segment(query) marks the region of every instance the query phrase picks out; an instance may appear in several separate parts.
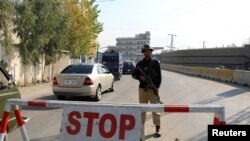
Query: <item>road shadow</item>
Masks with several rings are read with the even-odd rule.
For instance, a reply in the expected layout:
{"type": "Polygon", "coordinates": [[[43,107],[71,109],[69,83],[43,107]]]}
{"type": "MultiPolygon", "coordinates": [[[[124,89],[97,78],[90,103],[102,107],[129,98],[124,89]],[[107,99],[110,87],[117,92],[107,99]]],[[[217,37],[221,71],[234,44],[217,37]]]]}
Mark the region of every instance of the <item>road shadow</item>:
{"type": "MultiPolygon", "coordinates": [[[[61,100],[64,101],[69,101],[67,100],[74,101],[81,101],[94,102],[98,102],[94,100],[93,99],[93,98],[86,96],[67,96],[65,100],[61,100]]],[[[50,95],[39,97],[36,99],[43,100],[58,100],[56,96],[52,93],[51,95],[50,95]]],[[[105,96],[106,94],[110,94],[114,92],[112,91],[104,91],[103,93],[102,91],[102,96],[105,96]]]]}
{"type": "Polygon", "coordinates": [[[145,135],[145,139],[154,138],[158,138],[154,136],[156,135],[153,133],[151,134],[145,135]]]}
{"type": "Polygon", "coordinates": [[[57,100],[56,96],[53,94],[45,96],[43,96],[36,99],[45,100],[57,100]]]}
{"type": "MultiPolygon", "coordinates": [[[[99,102],[102,100],[98,101],[97,101],[90,97],[76,96],[72,96],[74,97],[68,96],[70,97],[65,97],[67,98],[63,101],[69,101],[67,100],[72,101],[77,101],[92,102],[99,102]]],[[[102,97],[108,94],[111,94],[113,92],[107,91],[103,92],[102,93],[102,97]]]]}
{"type": "Polygon", "coordinates": [[[222,97],[231,97],[246,93],[246,91],[242,89],[232,89],[234,90],[230,90],[222,93],[217,94],[217,96],[222,97]]]}
{"type": "Polygon", "coordinates": [[[246,93],[247,91],[243,89],[237,88],[235,89],[234,89],[220,93],[216,95],[217,97],[212,98],[195,103],[198,104],[207,104],[218,101],[228,98],[236,96],[242,94],[246,93]]]}
{"type": "Polygon", "coordinates": [[[132,78],[132,73],[125,73],[122,75],[130,75],[132,78]]]}
{"type": "Polygon", "coordinates": [[[59,141],[59,135],[55,135],[53,136],[45,137],[34,139],[30,139],[30,141],[59,141]]]}

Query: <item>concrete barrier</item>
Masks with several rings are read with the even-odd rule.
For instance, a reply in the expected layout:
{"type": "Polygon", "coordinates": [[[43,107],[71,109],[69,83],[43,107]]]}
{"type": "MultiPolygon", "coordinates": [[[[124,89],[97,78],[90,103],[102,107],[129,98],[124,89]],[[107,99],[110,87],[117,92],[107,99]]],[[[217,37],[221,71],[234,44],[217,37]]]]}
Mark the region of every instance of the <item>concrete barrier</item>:
{"type": "Polygon", "coordinates": [[[206,78],[208,77],[207,73],[207,69],[203,67],[200,67],[200,76],[206,78]]]}
{"type": "Polygon", "coordinates": [[[195,75],[198,76],[202,75],[201,74],[201,67],[195,67],[194,72],[195,70],[195,75]]]}
{"type": "Polygon", "coordinates": [[[198,68],[194,67],[189,67],[190,75],[197,75],[196,70],[198,68]]]}
{"type": "Polygon", "coordinates": [[[233,82],[241,85],[250,86],[250,72],[246,71],[242,71],[236,70],[238,71],[234,71],[234,73],[233,82]]]}
{"type": "Polygon", "coordinates": [[[244,77],[244,73],[241,71],[236,70],[236,71],[233,72],[233,83],[240,84],[240,85],[244,85],[244,79],[243,81],[244,77]]]}
{"type": "Polygon", "coordinates": [[[228,82],[232,82],[233,78],[233,71],[231,70],[224,70],[220,69],[219,72],[219,78],[221,81],[228,82]]]}
{"type": "Polygon", "coordinates": [[[178,65],[165,64],[161,64],[162,68],[163,69],[176,72],[190,75],[201,76],[201,77],[213,79],[222,81],[227,82],[231,82],[236,83],[242,85],[246,85],[250,86],[250,71],[236,71],[224,69],[218,69],[202,67],[190,67],[178,65]]]}
{"type": "Polygon", "coordinates": [[[192,75],[193,75],[193,67],[187,67],[187,74],[192,75]]]}
{"type": "Polygon", "coordinates": [[[217,69],[212,68],[208,68],[207,73],[209,74],[207,74],[210,79],[220,80],[219,79],[219,70],[217,69]]]}
{"type": "Polygon", "coordinates": [[[250,72],[246,71],[244,72],[244,76],[245,84],[244,85],[250,86],[250,72]]]}

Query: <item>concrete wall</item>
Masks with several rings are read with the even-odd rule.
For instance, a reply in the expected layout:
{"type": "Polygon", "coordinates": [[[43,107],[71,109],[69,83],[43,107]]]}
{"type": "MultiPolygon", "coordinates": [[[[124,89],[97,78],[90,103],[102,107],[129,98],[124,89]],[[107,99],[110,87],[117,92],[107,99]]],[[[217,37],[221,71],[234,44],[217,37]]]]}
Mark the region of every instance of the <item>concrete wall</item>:
{"type": "Polygon", "coordinates": [[[226,82],[233,83],[246,86],[250,86],[250,71],[232,70],[224,69],[220,69],[201,67],[193,67],[177,65],[167,64],[161,64],[161,67],[162,69],[172,71],[189,75],[193,75],[197,76],[211,79],[226,82]]]}
{"type": "Polygon", "coordinates": [[[242,67],[246,66],[250,67],[250,46],[248,45],[243,46],[245,47],[224,48],[220,48],[202,49],[198,49],[182,50],[164,53],[161,54],[161,61],[162,63],[173,64],[177,64],[189,66],[204,66],[213,67],[221,65],[226,66],[237,66],[242,67]]]}
{"type": "Polygon", "coordinates": [[[56,63],[48,65],[49,66],[45,66],[45,77],[44,75],[45,80],[50,81],[54,78],[53,77],[60,73],[64,68],[70,64],[70,58],[68,54],[66,53],[64,54],[63,54],[61,58],[56,63]]]}
{"type": "Polygon", "coordinates": [[[8,63],[8,67],[6,68],[9,73],[12,74],[15,81],[17,85],[28,85],[32,83],[35,83],[45,81],[51,81],[54,75],[55,76],[57,74],[64,68],[68,65],[69,65],[69,61],[70,59],[67,53],[64,54],[60,60],[59,60],[55,63],[48,66],[43,67],[45,63],[43,62],[35,66],[31,65],[28,65],[24,66],[21,61],[21,58],[19,54],[18,47],[16,47],[11,55],[6,55],[3,49],[0,46],[0,60],[3,60],[8,63]],[[42,78],[43,70],[44,67],[44,78],[42,78]]]}

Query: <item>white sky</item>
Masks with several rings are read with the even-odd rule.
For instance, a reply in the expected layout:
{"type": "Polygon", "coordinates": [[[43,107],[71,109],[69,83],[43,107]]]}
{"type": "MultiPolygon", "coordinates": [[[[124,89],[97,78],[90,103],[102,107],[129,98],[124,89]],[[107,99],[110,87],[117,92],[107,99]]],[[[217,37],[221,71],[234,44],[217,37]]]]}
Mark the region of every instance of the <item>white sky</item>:
{"type": "Polygon", "coordinates": [[[98,20],[104,24],[104,30],[100,35],[98,40],[102,48],[108,45],[116,45],[116,37],[133,37],[137,34],[147,31],[151,31],[151,45],[154,46],[165,47],[170,45],[171,37],[167,34],[175,34],[174,42],[174,46],[179,49],[196,48],[202,48],[204,40],[206,43],[206,47],[220,47],[235,44],[240,46],[244,43],[249,43],[250,31],[250,0],[96,0],[97,3],[101,12],[98,20]]]}

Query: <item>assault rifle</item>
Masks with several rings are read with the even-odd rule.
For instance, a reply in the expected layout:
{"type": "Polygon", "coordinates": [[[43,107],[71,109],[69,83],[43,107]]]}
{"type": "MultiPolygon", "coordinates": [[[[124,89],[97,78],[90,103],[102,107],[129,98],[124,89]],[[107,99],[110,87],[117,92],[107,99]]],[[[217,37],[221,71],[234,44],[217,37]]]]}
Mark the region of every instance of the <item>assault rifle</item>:
{"type": "Polygon", "coordinates": [[[158,102],[158,103],[163,104],[163,102],[161,102],[159,94],[157,89],[152,80],[150,76],[146,75],[144,71],[139,67],[141,66],[139,66],[137,67],[139,71],[143,74],[146,79],[147,83],[151,86],[155,96],[158,102]]]}

